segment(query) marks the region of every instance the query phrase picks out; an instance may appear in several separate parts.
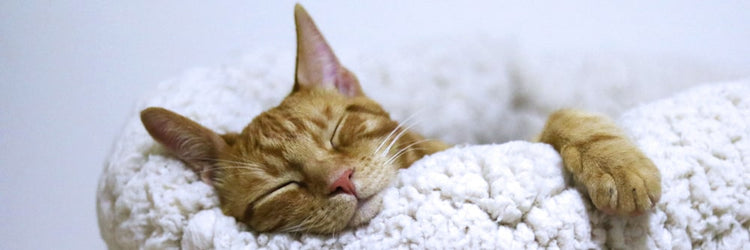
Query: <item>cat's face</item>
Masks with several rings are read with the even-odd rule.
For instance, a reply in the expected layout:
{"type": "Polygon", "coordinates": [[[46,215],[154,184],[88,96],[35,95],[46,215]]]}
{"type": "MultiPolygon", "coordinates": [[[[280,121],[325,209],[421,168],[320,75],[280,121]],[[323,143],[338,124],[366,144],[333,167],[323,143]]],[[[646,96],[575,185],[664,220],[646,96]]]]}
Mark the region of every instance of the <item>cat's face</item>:
{"type": "Polygon", "coordinates": [[[213,183],[218,192],[224,212],[245,222],[253,228],[262,231],[307,231],[321,233],[331,233],[368,221],[380,210],[380,198],[377,194],[388,185],[399,169],[408,165],[422,155],[411,154],[395,157],[399,150],[418,139],[411,134],[399,133],[403,131],[377,103],[363,96],[350,98],[333,91],[320,91],[312,90],[295,92],[284,100],[281,105],[258,116],[246,127],[217,163],[219,171],[215,172],[213,183]]]}
{"type": "Polygon", "coordinates": [[[218,194],[223,212],[236,218],[258,231],[269,231],[331,233],[367,222],[380,211],[381,201],[380,193],[391,181],[399,168],[407,167],[422,156],[446,148],[442,143],[425,141],[420,135],[410,132],[391,119],[381,106],[363,94],[356,77],[341,65],[306,12],[298,5],[295,9],[298,41],[297,66],[293,91],[280,105],[257,116],[241,133],[220,135],[182,116],[161,108],[148,108],[140,114],[148,133],[197,172],[204,181],[214,186],[218,194]]]}

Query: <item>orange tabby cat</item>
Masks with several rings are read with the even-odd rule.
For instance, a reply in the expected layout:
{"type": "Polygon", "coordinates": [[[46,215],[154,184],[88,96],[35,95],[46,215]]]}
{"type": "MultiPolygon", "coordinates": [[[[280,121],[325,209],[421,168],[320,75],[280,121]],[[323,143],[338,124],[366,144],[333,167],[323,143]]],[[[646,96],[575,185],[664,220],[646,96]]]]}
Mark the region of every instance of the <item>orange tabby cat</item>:
{"type": "MultiPolygon", "coordinates": [[[[379,212],[381,204],[379,192],[385,188],[400,168],[405,168],[424,156],[446,149],[447,145],[441,142],[428,140],[398,124],[374,101],[365,96],[355,76],[342,66],[305,10],[298,4],[295,8],[295,21],[297,29],[297,56],[295,82],[292,92],[277,106],[259,115],[240,133],[217,134],[193,121],[165,109],[152,107],[141,111],[142,122],[151,136],[184,162],[217,192],[223,212],[259,231],[331,233],[367,222],[379,212]]],[[[612,123],[600,117],[569,110],[553,114],[540,138],[542,142],[550,143],[562,154],[566,168],[587,188],[595,206],[605,212],[621,214],[637,214],[648,210],[660,197],[660,179],[658,171],[649,160],[632,145],[612,123]]]]}

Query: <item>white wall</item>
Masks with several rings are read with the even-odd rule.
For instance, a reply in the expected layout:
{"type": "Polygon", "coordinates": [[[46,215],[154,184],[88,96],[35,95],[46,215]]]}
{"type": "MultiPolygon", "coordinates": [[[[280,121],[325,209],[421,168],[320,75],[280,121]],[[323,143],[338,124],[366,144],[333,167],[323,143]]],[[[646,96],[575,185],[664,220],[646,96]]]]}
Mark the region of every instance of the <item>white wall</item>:
{"type": "MultiPolygon", "coordinates": [[[[105,246],[99,238],[94,201],[98,175],[113,141],[125,120],[131,114],[134,101],[160,81],[193,66],[213,67],[232,62],[243,50],[257,46],[277,46],[294,49],[292,18],[293,0],[261,4],[248,1],[223,1],[209,5],[199,1],[65,1],[16,0],[0,2],[0,249],[99,249],[105,246]]],[[[737,2],[716,4],[705,1],[641,1],[625,3],[578,2],[554,3],[512,3],[481,1],[376,1],[364,2],[317,1],[304,3],[334,47],[381,49],[425,38],[481,31],[514,37],[526,45],[546,49],[614,49],[644,53],[656,52],[677,54],[715,62],[750,67],[750,4],[737,2]]]]}

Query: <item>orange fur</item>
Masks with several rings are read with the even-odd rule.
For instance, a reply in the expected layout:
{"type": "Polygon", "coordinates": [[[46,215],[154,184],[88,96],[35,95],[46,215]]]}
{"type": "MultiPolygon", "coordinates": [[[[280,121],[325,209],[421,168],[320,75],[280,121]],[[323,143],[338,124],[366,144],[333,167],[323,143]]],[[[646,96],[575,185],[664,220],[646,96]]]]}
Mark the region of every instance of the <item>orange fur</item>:
{"type": "Polygon", "coordinates": [[[161,108],[148,108],[142,112],[142,121],[151,135],[201,175],[204,181],[213,185],[219,197],[223,212],[238,219],[258,231],[272,231],[330,233],[367,222],[380,211],[379,192],[387,186],[400,168],[405,168],[424,156],[448,148],[444,143],[429,140],[400,126],[375,102],[364,95],[355,76],[342,66],[305,11],[298,5],[295,10],[298,38],[298,53],[295,83],[292,93],[277,106],[259,115],[239,134],[219,135],[186,118],[161,108]]]}
{"type": "MultiPolygon", "coordinates": [[[[380,105],[364,95],[356,77],[342,66],[305,10],[297,4],[295,11],[298,41],[295,83],[292,92],[277,106],[259,115],[241,132],[219,135],[191,120],[163,108],[149,108],[142,111],[141,118],[145,127],[152,136],[215,188],[223,212],[245,223],[257,231],[332,233],[367,222],[380,211],[380,191],[386,187],[400,168],[405,168],[424,156],[446,149],[447,145],[441,142],[426,140],[420,135],[406,129],[390,118],[380,105]]],[[[552,114],[539,140],[554,146],[561,154],[566,167],[587,188],[594,204],[606,212],[622,214],[637,214],[649,209],[660,197],[659,173],[653,165],[612,123],[601,117],[571,110],[564,110],[552,114]]]]}
{"type": "Polygon", "coordinates": [[[611,121],[602,116],[575,110],[560,110],[550,116],[539,140],[552,145],[561,155],[566,169],[572,173],[576,181],[586,189],[594,205],[599,209],[607,213],[623,215],[638,215],[650,210],[659,199],[661,194],[660,173],[654,164],[634,145],[628,140],[626,135],[611,121]]]}

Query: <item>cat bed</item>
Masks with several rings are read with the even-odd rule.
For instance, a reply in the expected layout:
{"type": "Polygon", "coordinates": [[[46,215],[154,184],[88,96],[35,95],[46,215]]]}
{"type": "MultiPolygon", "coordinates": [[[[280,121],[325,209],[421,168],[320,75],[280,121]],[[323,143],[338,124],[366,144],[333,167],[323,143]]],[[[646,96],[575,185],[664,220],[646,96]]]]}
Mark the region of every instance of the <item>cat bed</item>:
{"type": "Polygon", "coordinates": [[[442,50],[412,49],[390,54],[360,54],[338,50],[342,62],[358,75],[366,93],[390,111],[397,120],[413,114],[421,121],[414,129],[432,137],[461,144],[421,160],[399,173],[397,179],[384,192],[384,210],[368,224],[330,236],[256,233],[220,212],[214,191],[149,137],[136,115],[139,110],[151,105],[169,108],[219,132],[239,131],[256,115],[279,102],[291,88],[294,56],[291,52],[251,52],[238,64],[217,68],[195,69],[159,85],[151,94],[138,103],[106,163],[98,186],[97,209],[101,234],[110,249],[159,249],[318,248],[547,248],[702,248],[741,249],[750,239],[750,81],[704,85],[649,104],[632,107],[634,102],[644,101],[712,77],[725,76],[698,66],[675,61],[657,72],[648,67],[662,61],[606,57],[543,60],[533,56],[507,53],[486,44],[463,46],[443,46],[442,50]],[[663,195],[652,213],[634,218],[611,217],[597,212],[564,174],[560,156],[548,145],[519,141],[500,143],[509,138],[528,138],[541,129],[545,114],[554,108],[577,106],[616,115],[618,122],[661,170],[663,195]]]}

